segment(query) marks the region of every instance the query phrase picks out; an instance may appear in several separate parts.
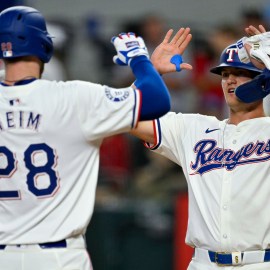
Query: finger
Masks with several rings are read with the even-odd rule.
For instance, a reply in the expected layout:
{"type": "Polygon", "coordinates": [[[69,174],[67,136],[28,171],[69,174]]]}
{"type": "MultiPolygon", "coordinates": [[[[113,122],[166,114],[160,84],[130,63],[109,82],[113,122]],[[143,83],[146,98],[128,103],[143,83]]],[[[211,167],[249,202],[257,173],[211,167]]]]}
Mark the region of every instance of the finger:
{"type": "Polygon", "coordinates": [[[133,36],[137,37],[135,36],[137,35],[133,32],[128,32],[127,35],[128,37],[133,36]]]}
{"type": "Polygon", "coordinates": [[[121,33],[117,36],[121,39],[125,39],[127,37],[127,33],[123,32],[121,33]]]}
{"type": "Polygon", "coordinates": [[[173,32],[173,29],[170,29],[166,34],[164,39],[162,43],[163,43],[167,44],[169,41],[173,32]]]}
{"type": "Polygon", "coordinates": [[[170,43],[171,44],[175,44],[185,31],[185,29],[184,28],[180,28],[173,38],[172,39],[170,43]]]}
{"type": "Polygon", "coordinates": [[[267,32],[266,31],[265,27],[263,25],[259,25],[259,30],[263,33],[267,32]]]}
{"type": "Polygon", "coordinates": [[[183,33],[185,29],[182,27],[177,31],[177,32],[173,38],[172,39],[170,43],[173,44],[175,44],[179,38],[180,38],[183,33]]]}
{"type": "Polygon", "coordinates": [[[250,48],[251,50],[251,45],[249,44],[244,44],[244,46],[248,54],[249,54],[250,48]]]}
{"type": "Polygon", "coordinates": [[[185,30],[179,39],[177,40],[176,45],[179,47],[186,39],[190,33],[190,28],[186,28],[185,30]]]}
{"type": "Polygon", "coordinates": [[[248,27],[247,28],[246,26],[245,31],[248,36],[252,36],[251,35],[250,31],[248,27]]]}
{"type": "Polygon", "coordinates": [[[188,33],[186,34],[188,35],[183,35],[181,39],[179,39],[179,41],[177,43],[178,47],[181,47],[182,45],[185,46],[189,43],[192,38],[192,34],[188,33]]]}
{"type": "Polygon", "coordinates": [[[251,36],[255,35],[254,31],[249,28],[251,27],[247,27],[246,29],[245,27],[245,30],[249,37],[250,36],[251,36]]]}
{"type": "Polygon", "coordinates": [[[249,28],[249,33],[250,31],[251,35],[256,35],[261,33],[260,30],[259,30],[255,27],[252,25],[251,25],[247,28],[249,28]]]}
{"type": "Polygon", "coordinates": [[[192,34],[188,34],[184,41],[180,44],[179,49],[179,54],[182,54],[185,50],[188,45],[192,39],[192,34]]]}

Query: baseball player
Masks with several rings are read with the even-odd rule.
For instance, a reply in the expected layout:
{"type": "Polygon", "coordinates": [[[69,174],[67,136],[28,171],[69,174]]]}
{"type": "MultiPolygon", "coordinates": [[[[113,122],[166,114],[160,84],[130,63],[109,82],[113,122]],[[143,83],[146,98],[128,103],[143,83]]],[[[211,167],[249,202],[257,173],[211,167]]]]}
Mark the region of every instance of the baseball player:
{"type": "MultiPolygon", "coordinates": [[[[40,12],[33,8],[24,6],[16,6],[0,12],[0,39],[1,49],[0,58],[5,62],[5,76],[0,85],[0,175],[1,179],[0,198],[0,270],[92,270],[91,261],[86,250],[84,235],[93,211],[99,163],[99,149],[103,138],[116,134],[131,131],[139,122],[159,118],[170,110],[170,97],[164,82],[151,63],[143,40],[132,33],[123,33],[112,39],[117,53],[113,59],[118,65],[130,66],[136,78],[133,86],[119,89],[83,81],[56,82],[41,79],[42,71],[45,63],[49,62],[53,52],[53,44],[51,36],[47,32],[45,19],[40,12]]],[[[180,30],[175,38],[183,37],[181,42],[189,43],[189,36],[180,30]]],[[[179,64],[173,64],[183,68],[185,63],[179,64]]]]}
{"type": "MultiPolygon", "coordinates": [[[[270,122],[270,118],[265,116],[262,97],[245,103],[236,97],[235,90],[242,85],[245,91],[250,91],[248,97],[264,89],[257,83],[263,71],[250,62],[244,63],[239,59],[237,44],[233,44],[222,51],[219,65],[211,69],[211,72],[220,76],[224,96],[229,109],[229,118],[221,121],[215,117],[197,114],[186,114],[170,112],[164,116],[153,121],[142,122],[131,133],[145,141],[146,147],[181,166],[187,180],[189,199],[189,214],[186,243],[194,248],[194,256],[188,267],[189,270],[239,269],[248,270],[263,270],[270,269],[270,122]]],[[[183,47],[179,47],[175,44],[163,42],[152,56],[152,62],[161,74],[167,73],[165,65],[161,66],[155,62],[162,50],[173,53],[183,54],[183,47]]],[[[269,34],[259,45],[261,51],[256,52],[258,62],[264,63],[262,55],[270,61],[264,50],[263,42],[269,47],[269,34]]],[[[247,29],[247,33],[258,34],[262,32],[252,26],[247,29]]],[[[255,42],[252,48],[256,49],[255,42]]],[[[248,41],[244,47],[248,47],[248,41]]]]}

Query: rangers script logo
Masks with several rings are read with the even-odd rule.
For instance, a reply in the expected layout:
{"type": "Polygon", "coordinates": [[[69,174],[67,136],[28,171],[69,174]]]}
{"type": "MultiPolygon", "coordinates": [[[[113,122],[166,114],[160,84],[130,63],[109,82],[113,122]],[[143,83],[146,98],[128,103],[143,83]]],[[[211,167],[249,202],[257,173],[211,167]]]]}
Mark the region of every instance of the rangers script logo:
{"type": "Polygon", "coordinates": [[[194,172],[189,175],[201,174],[201,175],[207,172],[225,167],[229,171],[234,170],[237,166],[249,164],[253,163],[264,162],[270,160],[270,139],[266,142],[261,141],[257,141],[256,143],[251,142],[247,144],[242,147],[236,152],[230,149],[224,149],[217,146],[217,142],[214,140],[203,140],[198,142],[195,146],[193,150],[196,155],[196,160],[189,165],[194,172]]]}

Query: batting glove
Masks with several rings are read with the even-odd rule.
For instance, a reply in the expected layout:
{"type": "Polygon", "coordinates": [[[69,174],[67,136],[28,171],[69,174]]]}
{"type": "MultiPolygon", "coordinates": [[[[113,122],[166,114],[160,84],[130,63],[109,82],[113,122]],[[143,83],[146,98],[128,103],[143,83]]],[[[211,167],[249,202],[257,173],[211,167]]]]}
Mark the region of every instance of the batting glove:
{"type": "Polygon", "coordinates": [[[251,61],[250,60],[245,48],[244,49],[244,44],[248,44],[251,46],[250,55],[250,56],[259,61],[263,63],[264,63],[265,67],[270,70],[270,57],[269,59],[270,51],[270,32],[266,32],[260,34],[249,37],[245,37],[241,39],[237,42],[238,51],[238,55],[241,62],[247,63],[251,61]]]}
{"type": "Polygon", "coordinates": [[[245,42],[246,44],[247,37],[244,37],[242,38],[238,41],[237,41],[236,45],[238,49],[238,56],[241,62],[246,63],[246,64],[250,62],[250,59],[248,54],[244,46],[245,42]]]}
{"type": "Polygon", "coordinates": [[[122,33],[117,36],[112,37],[111,41],[115,47],[117,53],[118,54],[113,57],[113,61],[115,64],[122,65],[129,65],[133,58],[138,56],[145,55],[149,60],[149,54],[144,42],[144,41],[141,37],[137,37],[134,33],[128,32],[130,33],[122,33]]]}

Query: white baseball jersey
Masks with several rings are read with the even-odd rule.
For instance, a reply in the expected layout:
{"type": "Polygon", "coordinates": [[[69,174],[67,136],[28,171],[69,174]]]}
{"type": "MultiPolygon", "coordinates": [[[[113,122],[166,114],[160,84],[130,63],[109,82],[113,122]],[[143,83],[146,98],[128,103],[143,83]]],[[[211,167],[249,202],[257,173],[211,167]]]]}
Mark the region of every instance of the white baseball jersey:
{"type": "Polygon", "coordinates": [[[0,86],[0,209],[0,244],[26,244],[56,241],[84,233],[89,222],[93,211],[99,164],[99,149],[103,138],[115,134],[128,131],[137,123],[140,105],[140,96],[138,91],[131,88],[115,89],[100,85],[81,81],[59,82],[53,82],[45,80],[37,80],[28,84],[17,86],[0,86]]]}
{"type": "Polygon", "coordinates": [[[156,152],[168,158],[182,167],[188,184],[189,200],[189,217],[186,241],[189,245],[213,251],[236,251],[257,250],[270,248],[270,117],[263,117],[244,121],[237,125],[227,124],[227,120],[220,121],[213,117],[196,114],[181,114],[169,113],[158,120],[154,120],[157,134],[156,143],[150,147],[156,152]]]}

